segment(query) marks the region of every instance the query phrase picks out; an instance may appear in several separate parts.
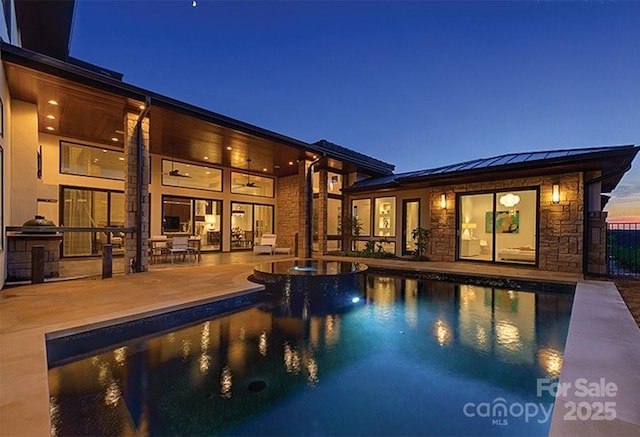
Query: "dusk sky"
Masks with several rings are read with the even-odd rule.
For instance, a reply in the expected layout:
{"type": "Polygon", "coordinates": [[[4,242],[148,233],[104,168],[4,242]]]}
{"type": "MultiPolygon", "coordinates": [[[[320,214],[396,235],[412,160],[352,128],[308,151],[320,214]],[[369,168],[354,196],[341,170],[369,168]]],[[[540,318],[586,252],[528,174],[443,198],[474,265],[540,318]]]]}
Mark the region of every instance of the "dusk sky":
{"type": "MultiPolygon", "coordinates": [[[[640,144],[640,2],[355,2],[335,1],[224,2],[198,0],[195,8],[191,1],[77,1],[70,55],[123,73],[125,82],[310,143],[322,138],[393,164],[399,173],[509,153],[611,145],[640,144]]],[[[607,208],[612,219],[632,218],[640,222],[640,157],[618,187],[607,208]]]]}

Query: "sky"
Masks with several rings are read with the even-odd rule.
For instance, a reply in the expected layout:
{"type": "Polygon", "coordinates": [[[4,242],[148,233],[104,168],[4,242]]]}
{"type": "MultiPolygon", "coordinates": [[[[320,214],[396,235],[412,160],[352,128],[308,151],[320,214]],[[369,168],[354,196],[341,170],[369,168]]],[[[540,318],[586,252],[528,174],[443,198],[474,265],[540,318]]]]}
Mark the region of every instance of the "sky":
{"type": "MultiPolygon", "coordinates": [[[[640,144],[640,2],[514,2],[338,1],[224,1],[189,0],[149,1],[77,0],[70,50],[72,56],[123,73],[125,82],[307,142],[324,139],[396,165],[396,173],[429,168],[508,153],[615,145],[640,144]]],[[[636,159],[607,204],[610,220],[640,220],[640,157],[636,159]]]]}

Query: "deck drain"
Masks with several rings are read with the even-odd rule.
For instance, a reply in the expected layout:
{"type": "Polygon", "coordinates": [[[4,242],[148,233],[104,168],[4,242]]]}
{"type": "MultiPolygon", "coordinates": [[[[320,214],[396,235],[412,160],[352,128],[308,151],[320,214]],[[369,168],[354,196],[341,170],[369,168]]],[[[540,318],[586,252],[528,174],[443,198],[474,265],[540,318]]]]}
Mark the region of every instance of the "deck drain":
{"type": "Polygon", "coordinates": [[[261,380],[255,380],[257,381],[253,381],[248,384],[248,389],[252,392],[257,393],[263,391],[266,387],[266,382],[261,380]]]}

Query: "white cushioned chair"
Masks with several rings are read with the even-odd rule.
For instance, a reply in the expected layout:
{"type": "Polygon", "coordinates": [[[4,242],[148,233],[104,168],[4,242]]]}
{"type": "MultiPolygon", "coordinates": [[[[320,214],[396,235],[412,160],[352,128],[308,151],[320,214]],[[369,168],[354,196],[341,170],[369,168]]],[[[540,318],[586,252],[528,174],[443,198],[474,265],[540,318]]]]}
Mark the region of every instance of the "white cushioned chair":
{"type": "Polygon", "coordinates": [[[276,246],[276,234],[263,234],[261,238],[260,243],[254,246],[252,251],[256,254],[263,253],[267,253],[272,255],[276,246]]]}

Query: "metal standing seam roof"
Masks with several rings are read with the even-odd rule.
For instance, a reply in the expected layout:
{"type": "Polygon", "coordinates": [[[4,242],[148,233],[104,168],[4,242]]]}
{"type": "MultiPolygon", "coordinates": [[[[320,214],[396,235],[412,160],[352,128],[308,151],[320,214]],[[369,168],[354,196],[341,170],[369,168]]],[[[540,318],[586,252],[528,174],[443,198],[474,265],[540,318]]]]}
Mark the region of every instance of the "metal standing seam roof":
{"type": "Polygon", "coordinates": [[[631,160],[638,151],[640,147],[632,145],[624,146],[611,146],[530,152],[504,154],[494,157],[477,159],[430,169],[401,173],[394,175],[369,179],[357,182],[350,188],[370,188],[394,185],[405,183],[416,182],[423,179],[460,173],[467,173],[490,171],[495,171],[500,168],[523,166],[534,164],[545,165],[552,163],[569,163],[573,158],[582,159],[593,159],[602,154],[611,154],[628,150],[633,153],[631,160]]]}

